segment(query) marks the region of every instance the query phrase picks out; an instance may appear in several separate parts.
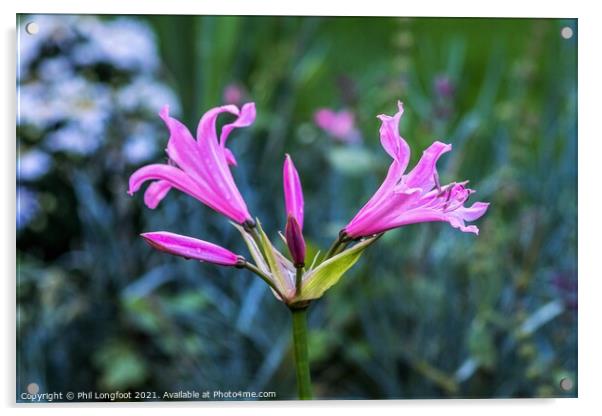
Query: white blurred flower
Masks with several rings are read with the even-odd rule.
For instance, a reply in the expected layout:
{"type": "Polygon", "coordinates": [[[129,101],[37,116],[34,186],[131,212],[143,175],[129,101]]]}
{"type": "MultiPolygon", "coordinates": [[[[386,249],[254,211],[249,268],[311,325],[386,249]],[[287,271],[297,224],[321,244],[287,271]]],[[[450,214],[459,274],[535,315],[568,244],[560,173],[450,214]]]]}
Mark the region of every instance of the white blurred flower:
{"type": "Polygon", "coordinates": [[[49,149],[53,151],[62,151],[83,156],[88,155],[96,151],[103,141],[103,136],[92,134],[91,132],[84,129],[76,123],[72,123],[50,134],[46,138],[46,144],[49,149]]]}
{"type": "Polygon", "coordinates": [[[165,104],[169,105],[171,113],[176,114],[180,113],[179,102],[173,90],[165,85],[158,82],[149,77],[137,77],[134,81],[118,91],[117,96],[117,102],[120,107],[127,111],[133,111],[137,109],[145,109],[157,114],[165,104]]]}
{"type": "Polygon", "coordinates": [[[17,178],[20,180],[35,180],[46,174],[49,170],[52,162],[50,156],[46,153],[37,149],[33,149],[23,154],[20,154],[17,167],[17,178]]]}
{"type": "Polygon", "coordinates": [[[17,90],[19,106],[18,111],[18,124],[30,124],[40,129],[44,129],[61,120],[65,117],[64,106],[57,107],[49,96],[47,86],[39,82],[34,82],[26,84],[22,84],[18,86],[17,90]]]}
{"type": "Polygon", "coordinates": [[[65,79],[68,79],[74,76],[73,69],[71,64],[66,58],[62,57],[56,57],[58,58],[53,58],[42,61],[39,67],[38,72],[40,78],[47,82],[54,82],[65,79]]]}
{"type": "Polygon", "coordinates": [[[123,154],[128,163],[136,165],[148,161],[156,154],[157,150],[156,136],[152,126],[148,124],[140,124],[135,130],[133,134],[129,137],[127,139],[123,147],[123,154]]]}
{"type": "Polygon", "coordinates": [[[104,132],[106,125],[114,110],[112,103],[111,90],[106,86],[101,84],[88,82],[82,78],[74,78],[74,79],[58,84],[54,90],[52,95],[56,108],[61,108],[65,114],[65,118],[70,120],[92,135],[99,135],[104,132]]]}
{"type": "MultiPolygon", "coordinates": [[[[179,100],[175,93],[158,79],[159,57],[155,42],[155,37],[149,26],[141,21],[124,17],[111,20],[101,20],[93,16],[57,15],[41,15],[28,17],[19,22],[19,53],[21,73],[18,86],[18,124],[36,129],[23,129],[23,135],[28,140],[38,142],[40,147],[50,152],[64,152],[86,156],[90,155],[106,142],[108,128],[115,128],[115,140],[123,141],[126,135],[123,131],[132,131],[132,126],[141,125],[149,112],[155,114],[166,104],[170,106],[174,114],[179,113],[179,100]],[[126,76],[111,78],[113,72],[108,71],[108,79],[95,65],[100,63],[131,73],[126,76]],[[34,36],[26,35],[24,28],[27,23],[34,20],[41,30],[34,36]]],[[[136,127],[123,145],[126,158],[142,161],[149,155],[154,153],[156,145],[148,132],[136,127]]]]}
{"type": "Polygon", "coordinates": [[[77,46],[73,52],[73,58],[78,64],[88,65],[106,61],[118,68],[126,70],[135,70],[143,72],[152,72],[157,69],[159,63],[157,50],[155,44],[155,37],[151,29],[145,24],[139,21],[123,17],[107,22],[102,22],[93,18],[82,19],[78,27],[82,34],[89,37],[88,41],[77,46]]]}
{"type": "Polygon", "coordinates": [[[40,207],[36,193],[28,188],[23,186],[17,186],[17,196],[16,219],[17,231],[28,225],[35,217],[39,211],[40,207]]]}

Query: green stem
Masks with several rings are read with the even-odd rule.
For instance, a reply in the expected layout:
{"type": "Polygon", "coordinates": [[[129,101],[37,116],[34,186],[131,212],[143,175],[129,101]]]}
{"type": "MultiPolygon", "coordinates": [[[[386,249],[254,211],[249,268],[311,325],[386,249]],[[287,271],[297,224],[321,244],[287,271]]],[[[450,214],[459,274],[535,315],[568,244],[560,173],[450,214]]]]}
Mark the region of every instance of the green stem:
{"type": "Polygon", "coordinates": [[[308,354],[307,331],[307,308],[291,309],[292,315],[292,323],[293,337],[294,353],[298,394],[299,400],[308,400],[312,399],[312,390],[308,354]]]}
{"type": "Polygon", "coordinates": [[[336,251],[333,255],[336,255],[340,253],[345,250],[352,241],[348,240],[350,241],[345,241],[340,244],[336,251]]]}
{"type": "Polygon", "coordinates": [[[262,240],[256,227],[251,227],[247,229],[246,229],[251,235],[253,239],[258,247],[262,252],[263,255],[263,251],[262,249],[263,245],[261,240],[262,240]]]}
{"type": "Polygon", "coordinates": [[[301,295],[302,278],[303,276],[304,271],[304,267],[302,266],[296,268],[296,291],[295,293],[297,297],[301,295]]]}
{"type": "Polygon", "coordinates": [[[251,271],[260,277],[266,283],[278,294],[281,299],[285,299],[281,292],[278,289],[266,274],[253,264],[245,261],[241,266],[251,271]]]}
{"type": "Polygon", "coordinates": [[[340,238],[341,237],[338,237],[331,246],[327,252],[325,256],[324,260],[326,260],[335,255],[338,249],[342,242],[340,238]]]}

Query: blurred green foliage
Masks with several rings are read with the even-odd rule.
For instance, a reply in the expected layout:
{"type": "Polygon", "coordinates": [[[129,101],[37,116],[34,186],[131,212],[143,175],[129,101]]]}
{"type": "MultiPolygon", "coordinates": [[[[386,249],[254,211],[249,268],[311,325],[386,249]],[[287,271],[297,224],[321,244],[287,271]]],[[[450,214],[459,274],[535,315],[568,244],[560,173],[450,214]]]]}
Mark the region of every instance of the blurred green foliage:
{"type": "MultiPolygon", "coordinates": [[[[565,393],[558,387],[561,377],[577,378],[577,222],[576,39],[562,39],[560,29],[568,24],[577,33],[576,20],[491,19],[151,16],[145,18],[155,29],[167,77],[180,96],[183,120],[193,129],[204,111],[222,102],[224,87],[236,82],[257,105],[258,117],[253,127],[237,131],[230,143],[239,163],[234,175],[253,215],[258,216],[272,237],[284,227],[281,169],[285,151],[292,154],[302,179],[306,201],[306,231],[311,253],[324,249],[379,185],[390,163],[379,143],[377,113],[393,114],[398,98],[407,105],[400,129],[413,150],[412,164],[436,138],[453,144],[454,148],[438,165],[442,183],[469,178],[479,200],[491,202],[490,210],[479,223],[480,236],[465,235],[442,223],[413,225],[386,234],[325,297],[310,306],[310,355],[317,398],[575,397],[577,388],[565,393]],[[333,141],[312,123],[313,112],[320,107],[353,109],[364,142],[354,147],[333,141]]],[[[276,391],[279,398],[293,398],[295,389],[288,313],[260,280],[246,272],[195,263],[154,252],[137,237],[142,231],[167,230],[198,237],[247,254],[237,232],[226,220],[187,196],[173,192],[155,211],[144,208],[141,196],[127,197],[127,181],[132,168],[107,169],[102,152],[87,164],[61,160],[63,176],[44,179],[52,189],[66,188],[64,231],[47,238],[48,228],[25,229],[18,234],[18,393],[34,380],[46,391],[219,389],[276,391]]]]}

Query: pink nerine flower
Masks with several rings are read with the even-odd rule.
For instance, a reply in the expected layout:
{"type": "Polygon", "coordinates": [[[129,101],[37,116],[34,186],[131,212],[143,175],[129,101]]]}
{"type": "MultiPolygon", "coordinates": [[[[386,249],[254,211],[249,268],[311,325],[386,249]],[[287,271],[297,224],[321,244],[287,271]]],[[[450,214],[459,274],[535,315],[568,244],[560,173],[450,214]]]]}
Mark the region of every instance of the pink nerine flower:
{"type": "Polygon", "coordinates": [[[235,183],[229,166],[237,163],[232,153],[226,146],[226,141],[233,128],[249,126],[254,122],[256,114],[254,103],[247,103],[239,110],[235,105],[227,105],[211,109],[204,114],[199,123],[195,140],[188,129],[179,121],[169,116],[168,106],[164,107],[160,114],[170,132],[167,151],[170,160],[170,164],[153,164],[142,167],[132,174],[129,181],[129,195],[139,190],[143,183],[149,180],[155,180],[147,189],[144,196],[145,203],[150,208],[155,208],[173,187],[190,195],[236,222],[241,223],[253,220],[235,183]],[[219,114],[227,112],[237,116],[236,120],[222,128],[219,140],[216,131],[216,120],[219,114]]]}
{"type": "Polygon", "coordinates": [[[336,112],[327,108],[316,111],[314,118],[316,125],[340,141],[348,143],[358,142],[361,139],[359,133],[355,127],[354,115],[351,111],[343,110],[336,112]]]}
{"type": "Polygon", "coordinates": [[[223,101],[227,104],[239,105],[243,100],[245,94],[243,88],[239,85],[235,83],[232,83],[227,85],[224,89],[223,94],[223,101]]]}
{"type": "Polygon", "coordinates": [[[381,115],[377,117],[381,120],[380,137],[382,146],[394,160],[382,185],[372,197],[343,230],[348,236],[354,238],[376,234],[404,225],[422,222],[445,221],[464,232],[478,233],[478,228],[474,225],[465,226],[465,221],[473,221],[483,216],[490,204],[478,201],[468,208],[463,205],[475,191],[465,187],[467,181],[440,186],[435,164],[441,155],[451,150],[451,145],[436,141],[425,151],[416,166],[409,173],[404,174],[410,158],[410,148],[398,132],[399,121],[403,113],[402,103],[398,102],[398,112],[393,116],[381,115]]]}
{"type": "Polygon", "coordinates": [[[245,262],[243,258],[220,246],[201,240],[168,232],[150,232],[141,234],[148,244],[154,248],[164,252],[189,259],[194,259],[205,262],[228,266],[238,266],[245,262]]]}
{"type": "Polygon", "coordinates": [[[288,247],[295,266],[302,267],[304,263],[306,251],[306,247],[302,232],[304,216],[304,201],[300,179],[297,171],[290,156],[286,154],[283,170],[283,178],[285,203],[287,218],[287,222],[285,230],[285,235],[288,247]]]}

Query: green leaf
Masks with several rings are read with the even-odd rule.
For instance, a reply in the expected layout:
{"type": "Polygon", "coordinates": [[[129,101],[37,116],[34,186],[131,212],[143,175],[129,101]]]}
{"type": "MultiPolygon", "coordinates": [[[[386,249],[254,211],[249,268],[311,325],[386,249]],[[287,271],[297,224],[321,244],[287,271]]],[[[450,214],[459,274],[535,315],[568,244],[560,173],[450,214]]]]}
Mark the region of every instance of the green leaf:
{"type": "Polygon", "coordinates": [[[288,295],[293,295],[295,290],[294,281],[290,281],[289,274],[285,268],[284,258],[273,246],[271,242],[263,230],[258,220],[257,221],[257,227],[260,237],[260,242],[262,246],[262,251],[267,262],[272,275],[275,281],[275,284],[285,297],[288,295]]]}
{"type": "Polygon", "coordinates": [[[378,239],[378,236],[365,240],[320,264],[317,268],[307,273],[304,278],[300,300],[307,300],[316,299],[322,296],[325,291],[338,282],[345,272],[355,264],[365,249],[378,239]]]}

